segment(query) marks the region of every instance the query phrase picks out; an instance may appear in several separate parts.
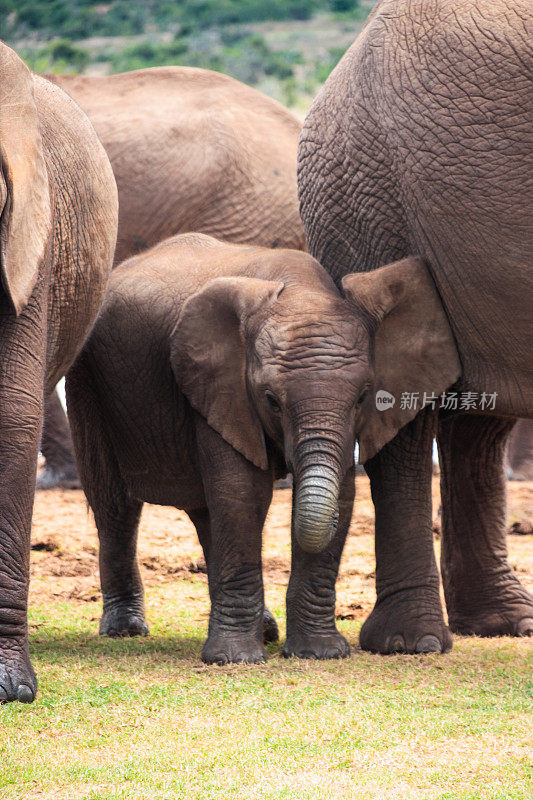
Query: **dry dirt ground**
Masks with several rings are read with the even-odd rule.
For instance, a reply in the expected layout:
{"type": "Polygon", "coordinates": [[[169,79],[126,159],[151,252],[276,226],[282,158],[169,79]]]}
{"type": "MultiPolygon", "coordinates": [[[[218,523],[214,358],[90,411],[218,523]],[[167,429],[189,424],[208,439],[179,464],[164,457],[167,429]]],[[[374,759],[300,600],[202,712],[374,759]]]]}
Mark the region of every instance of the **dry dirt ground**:
{"type": "MultiPolygon", "coordinates": [[[[99,598],[96,530],[82,491],[53,491],[38,493],[33,517],[30,604],[45,604],[48,599],[81,602],[93,601],[99,598]]],[[[206,581],[204,561],[194,528],[185,513],[169,507],[149,506],[144,506],[139,539],[139,557],[143,579],[147,587],[171,581],[202,577],[206,581]]],[[[374,605],[373,509],[367,477],[358,476],[355,509],[338,581],[337,614],[341,619],[364,620],[374,605]]],[[[265,527],[263,559],[266,591],[280,592],[287,585],[290,563],[290,533],[291,489],[276,490],[265,527]]],[[[509,533],[508,540],[510,561],[523,583],[533,590],[533,483],[509,482],[509,530],[530,531],[525,534],[509,533]]],[[[433,478],[435,543],[438,553],[439,505],[438,478],[433,478]]]]}

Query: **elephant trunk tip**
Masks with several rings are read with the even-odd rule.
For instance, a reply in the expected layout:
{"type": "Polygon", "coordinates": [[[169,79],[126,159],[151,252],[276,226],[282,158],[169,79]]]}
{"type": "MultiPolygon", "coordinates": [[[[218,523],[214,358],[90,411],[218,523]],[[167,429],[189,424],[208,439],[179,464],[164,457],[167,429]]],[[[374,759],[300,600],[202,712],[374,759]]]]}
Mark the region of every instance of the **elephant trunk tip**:
{"type": "Polygon", "coordinates": [[[302,550],[309,553],[316,554],[324,550],[330,543],[336,534],[339,516],[338,503],[338,481],[330,475],[324,474],[323,470],[317,469],[309,471],[296,487],[296,495],[294,525],[295,538],[302,550]]]}
{"type": "Polygon", "coordinates": [[[330,543],[336,534],[338,523],[338,511],[336,511],[333,516],[331,523],[325,533],[323,528],[311,528],[307,525],[298,525],[298,519],[295,527],[296,535],[296,539],[300,547],[306,552],[312,554],[317,554],[323,551],[330,543]]]}

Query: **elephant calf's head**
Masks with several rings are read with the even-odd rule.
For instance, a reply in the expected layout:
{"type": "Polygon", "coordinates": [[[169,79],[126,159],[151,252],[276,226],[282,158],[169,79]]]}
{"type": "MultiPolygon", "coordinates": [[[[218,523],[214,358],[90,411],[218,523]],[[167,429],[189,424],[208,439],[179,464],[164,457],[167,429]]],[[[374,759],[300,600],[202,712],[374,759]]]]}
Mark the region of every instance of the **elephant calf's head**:
{"type": "MultiPolygon", "coordinates": [[[[366,275],[347,275],[343,284],[346,297],[342,299],[327,279],[283,282],[241,277],[215,278],[186,301],[172,336],[171,359],[178,383],[192,404],[233,447],[262,470],[268,468],[267,441],[280,448],[295,478],[295,534],[303,549],[315,553],[326,547],[335,533],[340,485],[353,460],[355,438],[359,434],[363,460],[373,455],[409,418],[399,407],[382,415],[375,407],[374,390],[384,388],[396,395],[402,387],[441,391],[458,376],[457,358],[448,325],[429,276],[421,262],[415,258],[366,275]],[[444,386],[435,379],[444,359],[453,359],[454,367],[448,371],[444,386]],[[416,301],[424,304],[425,315],[416,311],[416,301]]],[[[310,257],[300,253],[297,257],[312,262],[315,277],[319,266],[310,257]]]]}

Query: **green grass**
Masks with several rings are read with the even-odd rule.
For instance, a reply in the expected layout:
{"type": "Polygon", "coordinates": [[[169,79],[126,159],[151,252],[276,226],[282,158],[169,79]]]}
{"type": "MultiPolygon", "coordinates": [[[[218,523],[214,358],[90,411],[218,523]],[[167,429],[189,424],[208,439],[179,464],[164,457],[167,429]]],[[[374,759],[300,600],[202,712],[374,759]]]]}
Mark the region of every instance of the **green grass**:
{"type": "MultiPolygon", "coordinates": [[[[40,683],[39,697],[33,706],[11,705],[0,707],[0,796],[3,800],[41,798],[108,800],[112,798],[263,799],[327,800],[331,798],[361,798],[494,800],[530,798],[533,787],[527,761],[531,754],[532,666],[531,649],[528,641],[459,639],[448,656],[378,657],[356,650],[347,661],[319,663],[281,659],[279,645],[269,645],[270,659],[264,666],[205,667],[199,659],[206,628],[206,582],[195,578],[150,588],[146,596],[152,634],[148,639],[112,641],[96,637],[99,603],[50,603],[31,612],[31,650],[40,683]]],[[[359,623],[345,620],[339,627],[356,648],[359,623]]],[[[281,624],[282,590],[276,588],[268,598],[281,624]]]]}

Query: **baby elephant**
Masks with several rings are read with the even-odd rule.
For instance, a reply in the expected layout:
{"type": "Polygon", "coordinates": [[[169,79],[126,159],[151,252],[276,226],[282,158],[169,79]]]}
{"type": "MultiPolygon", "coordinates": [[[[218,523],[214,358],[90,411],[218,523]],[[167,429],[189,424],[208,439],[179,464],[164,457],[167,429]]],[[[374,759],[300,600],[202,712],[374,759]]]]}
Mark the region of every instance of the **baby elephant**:
{"type": "Polygon", "coordinates": [[[262,529],[272,495],[273,480],[290,470],[294,476],[292,569],[287,598],[287,637],[283,654],[314,658],[338,658],[349,654],[348,644],[335,628],[335,580],[352,510],[354,491],[353,457],[357,411],[365,395],[368,364],[360,358],[362,330],[351,307],[316,260],[303,252],[227,244],[201,234],[184,234],[169,239],[120,265],[113,273],[101,313],[85,347],[67,378],[67,398],[80,475],[98,527],[103,600],[102,635],[132,635],[146,633],[142,585],[136,558],[137,529],[143,501],[183,508],[195,525],[207,562],[211,606],[209,634],[201,655],[206,663],[264,661],[263,630],[264,605],[261,563],[262,529]]]}

